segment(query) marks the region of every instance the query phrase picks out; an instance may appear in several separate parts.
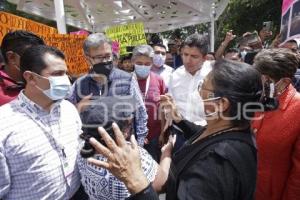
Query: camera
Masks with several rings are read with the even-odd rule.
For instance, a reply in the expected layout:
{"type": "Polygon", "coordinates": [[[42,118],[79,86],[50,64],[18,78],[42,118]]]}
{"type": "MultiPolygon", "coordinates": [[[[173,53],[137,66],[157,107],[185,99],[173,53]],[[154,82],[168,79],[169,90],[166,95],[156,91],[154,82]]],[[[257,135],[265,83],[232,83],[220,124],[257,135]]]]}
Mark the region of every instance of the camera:
{"type": "Polygon", "coordinates": [[[110,136],[115,140],[115,135],[112,126],[114,122],[118,125],[125,138],[130,138],[130,134],[134,134],[134,117],[135,105],[132,97],[123,97],[125,96],[116,97],[108,96],[96,100],[92,100],[89,104],[80,114],[82,122],[82,129],[83,133],[79,137],[85,141],[80,153],[83,158],[87,158],[92,156],[95,154],[95,150],[93,146],[89,143],[89,139],[92,137],[98,141],[105,146],[106,146],[98,131],[98,127],[103,127],[110,136]]]}

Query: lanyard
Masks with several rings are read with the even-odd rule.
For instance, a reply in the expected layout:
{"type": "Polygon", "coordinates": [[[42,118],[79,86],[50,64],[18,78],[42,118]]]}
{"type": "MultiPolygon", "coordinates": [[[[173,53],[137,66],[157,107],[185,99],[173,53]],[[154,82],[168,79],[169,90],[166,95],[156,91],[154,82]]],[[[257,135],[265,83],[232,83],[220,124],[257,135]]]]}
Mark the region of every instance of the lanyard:
{"type": "MultiPolygon", "coordinates": [[[[55,145],[55,146],[59,148],[60,152],[59,153],[58,151],[59,155],[60,158],[62,154],[64,159],[66,158],[66,156],[65,152],[64,147],[60,141],[59,143],[59,140],[49,133],[52,132],[53,134],[53,131],[51,127],[47,127],[43,124],[41,123],[40,118],[28,105],[25,105],[29,103],[21,103],[20,106],[27,115],[42,129],[46,137],[50,140],[54,141],[55,145]]],[[[59,120],[58,127],[58,134],[60,138],[61,130],[60,121],[59,120]]]]}
{"type": "Polygon", "coordinates": [[[146,85],[143,101],[144,99],[144,103],[147,96],[149,88],[150,82],[150,73],[149,76],[148,76],[146,81],[146,85]]]}
{"type": "MultiPolygon", "coordinates": [[[[45,136],[50,140],[48,141],[54,141],[55,149],[58,154],[60,161],[61,165],[61,169],[65,178],[65,180],[69,188],[71,186],[72,176],[72,175],[74,171],[74,165],[70,164],[69,160],[67,157],[64,146],[62,144],[58,139],[62,138],[61,137],[61,121],[59,118],[58,125],[58,138],[55,138],[54,135],[51,135],[50,132],[54,133],[50,125],[50,128],[46,127],[42,122],[41,124],[40,118],[37,113],[34,112],[27,103],[21,103],[20,101],[20,106],[21,108],[44,132],[45,136]]],[[[61,113],[61,111],[60,110],[59,113],[59,117],[61,113]]]]}

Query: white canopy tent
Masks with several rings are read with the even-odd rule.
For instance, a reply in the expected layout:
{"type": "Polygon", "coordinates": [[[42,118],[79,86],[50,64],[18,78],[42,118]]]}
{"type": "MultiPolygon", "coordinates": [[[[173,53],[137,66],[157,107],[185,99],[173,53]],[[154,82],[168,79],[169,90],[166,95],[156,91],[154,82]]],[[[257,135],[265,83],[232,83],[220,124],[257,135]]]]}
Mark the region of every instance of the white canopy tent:
{"type": "Polygon", "coordinates": [[[132,22],[143,22],[145,27],[145,31],[151,33],[156,33],[192,25],[213,21],[220,16],[228,4],[229,0],[8,0],[9,3],[17,4],[17,9],[22,11],[49,19],[57,21],[59,33],[65,33],[65,23],[76,27],[94,32],[104,32],[106,28],[113,25],[124,24],[132,22]]]}

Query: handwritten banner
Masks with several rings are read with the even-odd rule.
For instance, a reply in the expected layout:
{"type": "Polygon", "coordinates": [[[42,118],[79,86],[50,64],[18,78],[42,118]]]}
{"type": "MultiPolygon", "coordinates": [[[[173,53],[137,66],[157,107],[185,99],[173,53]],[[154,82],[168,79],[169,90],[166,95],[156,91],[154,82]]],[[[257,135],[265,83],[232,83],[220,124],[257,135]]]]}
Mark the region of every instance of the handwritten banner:
{"type": "Polygon", "coordinates": [[[57,33],[57,29],[37,22],[24,18],[8,13],[1,11],[0,12],[0,40],[1,42],[5,34],[11,31],[20,29],[30,31],[40,36],[57,33]]]}
{"type": "Polygon", "coordinates": [[[85,59],[83,49],[82,50],[83,43],[86,37],[86,36],[79,35],[57,34],[50,34],[46,36],[42,36],[42,37],[48,45],[53,46],[54,46],[64,52],[64,53],[66,57],[66,62],[68,66],[68,70],[71,75],[78,75],[86,73],[88,70],[88,66],[85,59]]]}
{"type": "Polygon", "coordinates": [[[68,66],[69,73],[76,76],[88,72],[88,67],[84,57],[83,50],[82,51],[83,42],[86,37],[85,35],[78,35],[58,34],[57,29],[48,26],[34,21],[1,11],[0,14],[0,40],[1,42],[5,34],[11,31],[16,30],[20,30],[20,29],[29,31],[34,33],[38,35],[43,38],[46,44],[50,46],[53,46],[63,51],[66,57],[66,62],[68,66]]]}
{"type": "Polygon", "coordinates": [[[119,43],[120,45],[120,54],[122,55],[127,54],[126,47],[136,46],[139,45],[143,44],[147,44],[146,35],[145,37],[144,27],[143,23],[129,23],[131,24],[115,26],[111,27],[106,30],[106,34],[111,40],[119,43]]]}

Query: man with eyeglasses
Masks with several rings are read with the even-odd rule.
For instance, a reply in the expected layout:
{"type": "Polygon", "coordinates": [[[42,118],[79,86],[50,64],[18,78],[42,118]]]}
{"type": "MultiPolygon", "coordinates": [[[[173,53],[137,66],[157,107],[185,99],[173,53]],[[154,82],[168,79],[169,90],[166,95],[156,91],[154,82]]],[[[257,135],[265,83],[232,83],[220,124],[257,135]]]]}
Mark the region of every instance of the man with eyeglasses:
{"type": "Polygon", "coordinates": [[[22,76],[20,72],[20,58],[27,48],[37,45],[45,45],[44,41],[39,37],[31,32],[21,30],[17,30],[12,32],[7,33],[4,37],[1,44],[1,50],[4,59],[5,65],[0,67],[0,106],[11,101],[16,98],[20,91],[20,90],[24,88],[24,84],[22,82],[22,76]]]}
{"type": "Polygon", "coordinates": [[[167,86],[169,84],[170,76],[172,75],[173,69],[173,68],[165,64],[166,58],[166,47],[162,44],[155,44],[153,45],[152,45],[154,52],[153,60],[153,64],[151,68],[151,71],[161,76],[167,86]]]}
{"type": "Polygon", "coordinates": [[[83,110],[85,106],[89,104],[89,100],[98,100],[95,102],[101,103],[101,98],[112,98],[116,96],[124,98],[129,98],[134,97],[135,101],[136,110],[134,114],[134,127],[139,145],[144,146],[144,140],[148,133],[147,124],[147,115],[145,106],[139,88],[138,84],[135,78],[133,78],[132,74],[126,72],[119,69],[115,66],[113,66],[113,58],[111,41],[102,33],[93,33],[95,34],[90,34],[84,42],[83,47],[84,53],[87,61],[90,66],[90,72],[86,75],[78,79],[73,85],[73,92],[69,99],[73,103],[77,105],[79,112],[83,110]]]}

